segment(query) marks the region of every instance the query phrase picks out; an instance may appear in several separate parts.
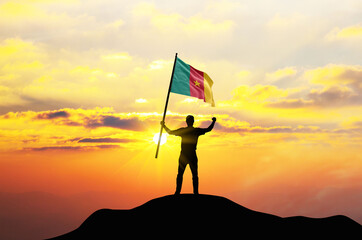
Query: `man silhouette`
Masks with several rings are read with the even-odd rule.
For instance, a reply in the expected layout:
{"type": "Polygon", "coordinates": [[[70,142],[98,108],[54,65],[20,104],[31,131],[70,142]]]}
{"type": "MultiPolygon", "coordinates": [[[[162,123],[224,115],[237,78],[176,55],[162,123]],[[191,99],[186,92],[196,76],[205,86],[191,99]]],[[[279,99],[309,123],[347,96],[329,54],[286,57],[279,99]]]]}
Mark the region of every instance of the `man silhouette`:
{"type": "Polygon", "coordinates": [[[193,184],[193,188],[194,194],[198,194],[198,187],[199,183],[198,178],[198,168],[197,170],[198,159],[196,153],[196,149],[199,136],[211,131],[213,128],[216,121],[215,117],[212,118],[212,122],[208,128],[193,128],[194,121],[194,117],[192,115],[188,115],[186,118],[187,127],[183,128],[180,128],[176,130],[170,130],[161,120],[161,124],[165,129],[168,134],[173,135],[179,136],[182,138],[181,145],[181,154],[180,152],[178,171],[176,182],[176,188],[175,195],[179,195],[181,191],[183,176],[187,164],[189,163],[192,174],[193,184]]]}

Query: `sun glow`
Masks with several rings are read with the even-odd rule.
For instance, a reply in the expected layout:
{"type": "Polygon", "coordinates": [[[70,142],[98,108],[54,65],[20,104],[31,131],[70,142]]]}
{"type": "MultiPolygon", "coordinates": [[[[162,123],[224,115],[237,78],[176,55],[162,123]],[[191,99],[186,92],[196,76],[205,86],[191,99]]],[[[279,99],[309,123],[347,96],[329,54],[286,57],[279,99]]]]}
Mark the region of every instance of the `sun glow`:
{"type": "MultiPolygon", "coordinates": [[[[167,133],[162,133],[160,143],[162,146],[165,142],[166,144],[167,138],[167,133]]],[[[156,133],[153,138],[153,141],[157,144],[158,144],[159,136],[161,134],[157,133],[156,133]]]]}

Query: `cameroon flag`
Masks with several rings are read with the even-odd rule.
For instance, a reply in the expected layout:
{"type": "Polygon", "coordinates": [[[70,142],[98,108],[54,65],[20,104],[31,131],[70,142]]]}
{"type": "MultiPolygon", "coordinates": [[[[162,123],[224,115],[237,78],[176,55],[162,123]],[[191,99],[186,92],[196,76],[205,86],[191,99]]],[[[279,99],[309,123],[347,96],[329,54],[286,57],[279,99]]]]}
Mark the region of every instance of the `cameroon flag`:
{"type": "Polygon", "coordinates": [[[176,60],[174,72],[171,89],[171,92],[184,95],[198,98],[204,100],[204,102],[210,103],[214,108],[215,104],[213,97],[212,88],[213,82],[209,76],[205,73],[196,69],[182,61],[181,59],[177,58],[176,60]]]}

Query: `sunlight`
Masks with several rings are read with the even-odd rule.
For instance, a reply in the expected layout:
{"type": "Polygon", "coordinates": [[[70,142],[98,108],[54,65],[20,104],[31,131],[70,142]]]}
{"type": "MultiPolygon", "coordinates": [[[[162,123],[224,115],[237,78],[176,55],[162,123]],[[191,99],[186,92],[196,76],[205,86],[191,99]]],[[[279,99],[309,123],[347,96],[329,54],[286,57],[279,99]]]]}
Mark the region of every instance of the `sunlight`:
{"type": "MultiPolygon", "coordinates": [[[[164,145],[162,144],[166,143],[167,139],[167,135],[169,134],[165,133],[162,133],[160,144],[160,145],[164,145]]],[[[153,140],[157,145],[158,143],[159,137],[159,133],[156,133],[153,138],[153,140]]]]}

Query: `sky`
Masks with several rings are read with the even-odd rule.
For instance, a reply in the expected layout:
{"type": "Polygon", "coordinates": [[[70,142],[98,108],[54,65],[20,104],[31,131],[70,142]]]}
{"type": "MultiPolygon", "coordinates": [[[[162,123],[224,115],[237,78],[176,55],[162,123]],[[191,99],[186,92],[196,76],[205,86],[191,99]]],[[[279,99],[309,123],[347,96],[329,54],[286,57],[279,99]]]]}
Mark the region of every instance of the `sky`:
{"type": "MultiPolygon", "coordinates": [[[[0,170],[0,208],[25,209],[39,213],[39,222],[29,220],[29,216],[20,210],[0,215],[0,219],[22,220],[22,236],[16,226],[0,229],[0,235],[19,239],[49,237],[75,229],[92,211],[106,207],[123,209],[137,206],[153,198],[174,193],[181,139],[169,135],[165,144],[161,146],[158,159],[154,158],[156,146],[152,138],[159,130],[175,53],[185,62],[208,74],[214,82],[213,91],[216,107],[212,107],[200,100],[171,93],[166,120],[167,127],[174,129],[185,126],[185,117],[189,114],[195,115],[195,126],[208,127],[212,117],[218,118],[213,132],[200,137],[198,146],[200,193],[224,196],[248,208],[282,216],[300,215],[318,217],[343,214],[362,224],[362,143],[362,2],[357,0],[253,1],[211,0],[191,1],[47,0],[0,0],[0,170]],[[70,205],[83,209],[72,216],[70,205]],[[54,204],[34,204],[40,201],[53,201],[54,204]],[[6,199],[18,199],[15,203],[6,199]],[[46,223],[46,229],[40,227],[46,223]]],[[[183,192],[192,192],[191,172],[187,168],[184,178],[183,192]]]]}

